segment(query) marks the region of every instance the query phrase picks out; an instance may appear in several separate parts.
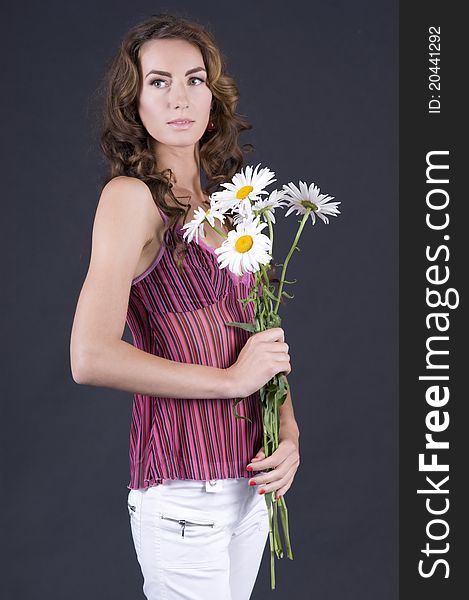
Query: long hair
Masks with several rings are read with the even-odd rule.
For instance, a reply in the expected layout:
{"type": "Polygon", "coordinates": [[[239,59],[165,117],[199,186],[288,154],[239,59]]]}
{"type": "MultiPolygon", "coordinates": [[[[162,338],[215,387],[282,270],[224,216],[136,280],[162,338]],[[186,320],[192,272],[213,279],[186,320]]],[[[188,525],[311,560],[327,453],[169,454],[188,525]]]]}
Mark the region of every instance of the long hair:
{"type": "MultiPolygon", "coordinates": [[[[244,164],[243,153],[254,149],[250,143],[239,146],[238,138],[241,132],[252,128],[251,124],[234,111],[240,95],[235,81],[226,71],[226,62],[211,33],[199,24],[184,17],[166,14],[157,14],[130,29],[126,34],[104,77],[104,100],[100,146],[110,163],[110,172],[102,183],[103,188],[111,179],[121,175],[134,177],[143,180],[149,188],[155,202],[168,217],[168,228],[173,227],[184,214],[184,222],[189,209],[167,204],[168,195],[177,206],[186,206],[178,201],[171,188],[175,179],[171,168],[160,171],[152,147],[153,139],[144,126],[138,113],[138,99],[142,83],[142,75],[139,57],[140,49],[145,42],[156,39],[182,39],[197,46],[201,51],[207,73],[207,85],[212,93],[212,107],[211,119],[215,124],[215,130],[205,132],[199,142],[200,165],[204,172],[206,181],[204,192],[208,195],[219,189],[220,184],[230,179],[244,164]]],[[[183,258],[185,254],[185,244],[177,241],[175,251],[183,258]]],[[[228,230],[233,229],[233,224],[227,219],[228,230]]]]}

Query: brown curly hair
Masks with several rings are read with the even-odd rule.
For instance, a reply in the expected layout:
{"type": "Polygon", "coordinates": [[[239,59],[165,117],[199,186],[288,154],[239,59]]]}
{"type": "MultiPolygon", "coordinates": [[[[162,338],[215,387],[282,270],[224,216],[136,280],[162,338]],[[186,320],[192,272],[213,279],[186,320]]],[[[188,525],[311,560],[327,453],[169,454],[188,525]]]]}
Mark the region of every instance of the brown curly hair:
{"type": "MultiPolygon", "coordinates": [[[[100,140],[100,146],[110,163],[110,173],[102,183],[103,188],[111,179],[122,175],[134,177],[143,180],[149,188],[155,202],[169,218],[167,229],[174,227],[183,214],[186,219],[190,206],[186,210],[167,204],[165,199],[169,196],[176,205],[183,206],[172,191],[174,174],[170,168],[159,172],[155,155],[152,150],[152,138],[142,123],[137,109],[142,77],[139,55],[142,45],[147,41],[157,39],[180,38],[197,46],[201,51],[207,72],[207,85],[212,93],[212,106],[211,119],[215,124],[215,130],[205,132],[199,142],[200,165],[205,174],[206,184],[203,192],[209,195],[220,188],[220,184],[230,179],[244,165],[243,152],[253,151],[252,143],[239,146],[238,137],[242,131],[252,129],[252,125],[234,111],[240,96],[235,80],[226,73],[226,62],[211,33],[201,25],[185,17],[166,14],[157,14],[130,29],[126,34],[104,77],[104,102],[100,140]]],[[[183,260],[185,253],[185,242],[176,241],[175,251],[183,260]]],[[[227,228],[232,230],[233,224],[227,216],[227,228]]],[[[181,263],[177,260],[179,269],[181,263]]]]}

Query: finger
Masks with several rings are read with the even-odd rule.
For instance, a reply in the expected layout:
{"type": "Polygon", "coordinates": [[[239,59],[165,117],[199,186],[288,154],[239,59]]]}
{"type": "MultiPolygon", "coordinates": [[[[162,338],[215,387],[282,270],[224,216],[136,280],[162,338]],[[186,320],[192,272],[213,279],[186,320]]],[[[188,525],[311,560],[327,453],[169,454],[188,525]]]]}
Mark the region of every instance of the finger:
{"type": "Polygon", "coordinates": [[[278,341],[275,341],[275,343],[268,343],[268,347],[267,348],[269,352],[280,353],[288,353],[289,348],[287,344],[283,343],[279,343],[278,341]]]}
{"type": "Polygon", "coordinates": [[[249,480],[249,485],[258,485],[259,487],[263,487],[269,484],[279,483],[286,479],[293,478],[297,469],[293,469],[293,464],[286,461],[283,461],[282,465],[270,471],[257,474],[253,475],[249,480]]]}
{"type": "Polygon", "coordinates": [[[277,500],[284,496],[285,494],[291,486],[291,481],[290,483],[283,486],[276,491],[276,495],[275,496],[277,500]]]}
{"type": "Polygon", "coordinates": [[[291,447],[286,443],[280,442],[279,447],[275,450],[273,454],[267,457],[253,461],[247,465],[247,470],[251,470],[256,471],[264,470],[270,468],[276,468],[288,459],[291,458],[291,462],[293,463],[295,459],[294,453],[292,453],[291,447]]]}
{"type": "Polygon", "coordinates": [[[258,493],[261,494],[269,493],[277,490],[283,487],[291,482],[291,478],[288,476],[284,477],[263,485],[259,487],[258,493]]]}
{"type": "Polygon", "coordinates": [[[266,458],[259,458],[250,462],[247,466],[247,471],[261,471],[279,466],[283,460],[277,456],[272,455],[266,458]]]}
{"type": "Polygon", "coordinates": [[[275,328],[270,328],[261,332],[259,332],[255,335],[261,336],[265,341],[274,341],[279,340],[283,342],[284,340],[284,329],[277,327],[273,327],[275,328]]]}
{"type": "Polygon", "coordinates": [[[260,448],[260,449],[256,454],[254,458],[265,458],[264,447],[264,446],[260,448]]]}
{"type": "MultiPolygon", "coordinates": [[[[287,481],[288,477],[288,473],[283,474],[275,472],[275,477],[271,477],[274,472],[270,472],[270,473],[259,475],[254,478],[251,478],[248,483],[251,486],[257,485],[257,489],[258,493],[261,493],[260,490],[263,489],[265,490],[268,486],[275,486],[271,489],[277,489],[281,485],[287,481]]],[[[268,492],[272,490],[267,489],[268,492]]]]}
{"type": "Polygon", "coordinates": [[[257,460],[257,461],[265,459],[265,453],[263,451],[259,451],[256,456],[252,459],[253,461],[257,460]]]}
{"type": "MultiPolygon", "coordinates": [[[[265,458],[265,455],[263,451],[264,450],[260,450],[252,460],[251,463],[262,460],[265,458]]],[[[253,469],[251,464],[247,465],[247,471],[252,471],[253,469]]]]}

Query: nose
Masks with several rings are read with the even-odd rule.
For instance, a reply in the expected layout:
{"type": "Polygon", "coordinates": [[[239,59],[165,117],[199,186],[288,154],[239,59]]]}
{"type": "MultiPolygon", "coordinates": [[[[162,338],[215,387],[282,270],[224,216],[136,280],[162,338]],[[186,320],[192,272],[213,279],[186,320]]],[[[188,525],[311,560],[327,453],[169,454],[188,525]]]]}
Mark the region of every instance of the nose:
{"type": "Polygon", "coordinates": [[[171,91],[173,92],[171,98],[170,102],[174,108],[182,108],[180,109],[188,108],[188,102],[185,84],[181,83],[180,85],[174,85],[171,91]]]}

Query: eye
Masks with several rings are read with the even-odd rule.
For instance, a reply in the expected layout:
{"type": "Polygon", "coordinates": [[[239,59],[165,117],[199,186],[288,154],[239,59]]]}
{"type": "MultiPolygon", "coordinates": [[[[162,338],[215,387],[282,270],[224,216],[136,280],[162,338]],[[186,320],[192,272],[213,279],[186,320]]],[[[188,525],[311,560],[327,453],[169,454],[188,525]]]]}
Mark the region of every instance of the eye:
{"type": "MultiPolygon", "coordinates": [[[[166,81],[162,79],[154,79],[150,81],[150,86],[153,86],[153,84],[157,82],[161,82],[165,83],[166,81]]],[[[154,86],[156,87],[162,87],[160,86],[154,86]]]]}
{"type": "Polygon", "coordinates": [[[196,80],[200,81],[202,83],[206,82],[205,81],[204,79],[197,77],[191,77],[190,79],[191,81],[196,80]]]}

